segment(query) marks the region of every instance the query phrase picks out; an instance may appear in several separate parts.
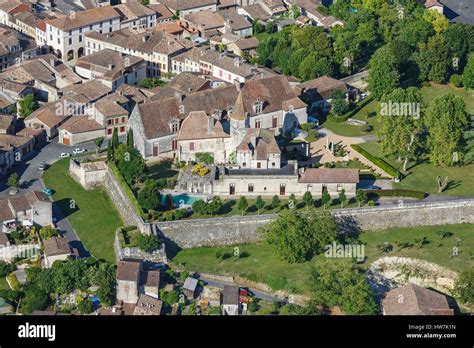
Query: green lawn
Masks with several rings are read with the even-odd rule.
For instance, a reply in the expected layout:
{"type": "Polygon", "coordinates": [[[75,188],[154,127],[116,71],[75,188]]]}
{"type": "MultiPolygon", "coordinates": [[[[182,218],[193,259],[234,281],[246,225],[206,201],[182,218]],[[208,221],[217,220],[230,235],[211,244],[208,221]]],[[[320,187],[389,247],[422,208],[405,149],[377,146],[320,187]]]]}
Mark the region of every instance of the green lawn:
{"type": "MultiPolygon", "coordinates": [[[[258,243],[235,246],[223,247],[206,247],[182,250],[172,259],[173,263],[183,266],[190,271],[198,271],[226,275],[238,275],[270,285],[274,290],[285,289],[296,292],[307,292],[306,276],[309,268],[315,261],[325,259],[325,255],[318,255],[310,261],[300,264],[289,264],[278,259],[270,246],[264,243],[258,243]],[[228,258],[218,257],[217,252],[227,254],[228,258]],[[240,252],[241,258],[233,256],[236,250],[240,252]]],[[[385,231],[362,233],[359,238],[361,242],[365,244],[365,254],[368,258],[362,266],[366,268],[374,261],[383,256],[404,256],[418,258],[437,263],[445,267],[458,271],[474,267],[474,251],[473,247],[474,243],[473,224],[390,229],[385,231]],[[395,242],[409,242],[414,243],[414,239],[425,237],[430,242],[419,249],[413,246],[398,252],[395,242]],[[394,251],[387,253],[382,253],[377,248],[377,244],[388,242],[393,243],[394,251]],[[459,246],[459,256],[450,260],[449,257],[452,253],[452,249],[456,244],[456,238],[461,238],[462,242],[459,246]],[[450,237],[443,240],[435,233],[438,231],[448,231],[454,234],[450,237]]],[[[336,258],[333,262],[339,262],[336,258]]]]}
{"type": "Polygon", "coordinates": [[[43,178],[45,185],[53,190],[53,198],[60,210],[63,212],[85,246],[94,258],[103,259],[110,262],[115,262],[113,247],[114,234],[117,228],[123,225],[121,218],[107,194],[101,190],[85,190],[69,176],[68,171],[69,163],[69,159],[63,159],[55,163],[45,171],[43,178]],[[71,207],[71,203],[75,203],[75,208],[71,207]]]}
{"type": "MultiPolygon", "coordinates": [[[[345,122],[341,123],[337,123],[327,119],[322,125],[324,127],[341,136],[357,137],[369,134],[374,134],[378,126],[378,121],[377,117],[367,117],[369,114],[377,111],[378,102],[374,100],[361,109],[353,118],[359,120],[368,122],[374,129],[368,133],[363,132],[361,126],[350,125],[345,122]]],[[[465,101],[467,112],[474,115],[474,91],[468,91],[463,88],[457,88],[450,84],[445,85],[433,84],[430,86],[421,88],[421,92],[425,103],[427,106],[436,97],[444,94],[450,92],[460,97],[465,101]]]]}
{"type": "MultiPolygon", "coordinates": [[[[438,175],[443,179],[448,175],[449,184],[447,188],[443,193],[447,195],[462,196],[470,196],[474,195],[474,165],[455,167],[435,166],[427,162],[424,162],[413,166],[413,164],[409,165],[409,174],[399,183],[394,183],[394,188],[409,189],[431,193],[438,194],[438,187],[436,179],[438,175]]],[[[390,157],[384,157],[381,152],[380,145],[375,142],[358,144],[374,156],[381,157],[395,168],[399,168],[402,164],[390,157]]]]}
{"type": "Polygon", "coordinates": [[[460,97],[465,101],[466,105],[467,112],[474,115],[474,91],[472,90],[467,91],[466,89],[462,88],[457,88],[451,84],[443,85],[433,84],[429,87],[423,87],[421,91],[425,102],[428,105],[435,97],[440,96],[444,94],[449,92],[460,97]]]}
{"type": "Polygon", "coordinates": [[[373,100],[356,113],[352,118],[362,121],[366,122],[374,128],[369,132],[363,132],[362,130],[363,126],[351,125],[346,122],[338,123],[328,119],[322,124],[323,127],[328,129],[341,136],[356,137],[373,134],[374,130],[377,126],[377,119],[374,115],[377,109],[377,101],[373,100]]]}

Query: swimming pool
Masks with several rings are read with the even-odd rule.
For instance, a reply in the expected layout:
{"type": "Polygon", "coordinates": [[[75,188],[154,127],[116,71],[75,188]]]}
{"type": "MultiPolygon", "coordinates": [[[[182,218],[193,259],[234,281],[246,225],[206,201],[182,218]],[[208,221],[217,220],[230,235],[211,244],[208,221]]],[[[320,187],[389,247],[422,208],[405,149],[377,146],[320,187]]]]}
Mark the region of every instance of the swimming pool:
{"type": "MultiPolygon", "coordinates": [[[[173,195],[173,202],[175,207],[178,207],[182,205],[191,205],[195,202],[203,199],[199,196],[194,196],[185,194],[181,194],[179,195],[173,195]]],[[[164,206],[165,200],[165,195],[162,195],[161,202],[164,206]]]]}

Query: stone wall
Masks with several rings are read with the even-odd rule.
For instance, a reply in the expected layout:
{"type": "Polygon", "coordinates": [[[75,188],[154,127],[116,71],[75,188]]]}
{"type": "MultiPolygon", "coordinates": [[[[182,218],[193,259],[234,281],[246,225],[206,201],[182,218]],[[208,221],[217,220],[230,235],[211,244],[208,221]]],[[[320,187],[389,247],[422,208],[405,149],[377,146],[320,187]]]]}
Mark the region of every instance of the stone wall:
{"type": "Polygon", "coordinates": [[[151,228],[150,224],[145,223],[138,213],[133,205],[130,201],[125,193],[122,189],[119,182],[115,177],[112,171],[109,169],[105,177],[104,184],[106,191],[117,209],[118,210],[125,225],[130,225],[137,226],[140,232],[148,234],[151,232],[151,228]]]}
{"type": "Polygon", "coordinates": [[[169,243],[175,244],[181,248],[189,248],[205,246],[211,246],[230,245],[246,243],[253,243],[259,241],[259,236],[256,229],[267,224],[277,216],[273,215],[261,215],[259,216],[245,216],[205,219],[186,220],[166,222],[158,222],[153,225],[155,233],[169,243]]]}
{"type": "MultiPolygon", "coordinates": [[[[362,231],[372,231],[383,230],[388,228],[467,223],[474,223],[474,199],[466,199],[432,203],[407,203],[403,205],[346,209],[338,209],[333,211],[339,225],[341,232],[362,231]]],[[[252,243],[259,240],[258,227],[263,226],[276,217],[276,215],[262,215],[258,216],[250,216],[187,220],[168,222],[160,222],[153,224],[153,231],[169,242],[175,244],[181,248],[189,248],[207,246],[230,245],[244,243],[252,243]]]]}

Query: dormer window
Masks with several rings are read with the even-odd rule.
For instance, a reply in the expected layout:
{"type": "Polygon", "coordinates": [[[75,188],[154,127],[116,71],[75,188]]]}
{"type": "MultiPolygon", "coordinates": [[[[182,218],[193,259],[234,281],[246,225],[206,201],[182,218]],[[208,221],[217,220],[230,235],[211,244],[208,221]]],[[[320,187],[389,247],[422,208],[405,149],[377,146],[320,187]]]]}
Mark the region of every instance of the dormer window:
{"type": "Polygon", "coordinates": [[[256,100],[253,106],[254,113],[259,114],[262,112],[263,108],[263,101],[259,100],[256,100]]]}
{"type": "Polygon", "coordinates": [[[179,130],[179,120],[172,120],[170,123],[170,128],[172,132],[173,133],[177,133],[179,130]]]}

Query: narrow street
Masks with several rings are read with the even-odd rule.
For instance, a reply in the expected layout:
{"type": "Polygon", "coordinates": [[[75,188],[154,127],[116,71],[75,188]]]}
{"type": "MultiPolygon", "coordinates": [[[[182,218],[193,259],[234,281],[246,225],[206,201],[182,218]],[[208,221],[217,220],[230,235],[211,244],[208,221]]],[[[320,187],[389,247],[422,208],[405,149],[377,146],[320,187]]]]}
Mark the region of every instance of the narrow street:
{"type": "MultiPolygon", "coordinates": [[[[72,153],[74,147],[64,145],[57,142],[57,137],[40,149],[31,154],[15,168],[15,172],[20,176],[20,192],[16,195],[23,195],[30,191],[41,191],[44,187],[42,180],[42,172],[37,167],[44,162],[49,165],[59,160],[59,155],[64,152],[72,153]]],[[[54,203],[53,205],[53,217],[56,221],[57,226],[70,243],[71,247],[76,248],[82,258],[90,255],[68,221],[54,203]]],[[[8,198],[10,189],[7,184],[8,175],[0,180],[0,199],[8,198]]],[[[77,147],[84,148],[89,151],[95,151],[96,147],[95,142],[89,142],[78,145],[77,147]]]]}

